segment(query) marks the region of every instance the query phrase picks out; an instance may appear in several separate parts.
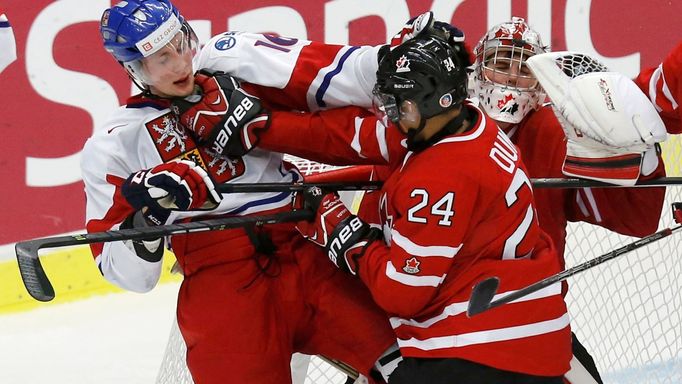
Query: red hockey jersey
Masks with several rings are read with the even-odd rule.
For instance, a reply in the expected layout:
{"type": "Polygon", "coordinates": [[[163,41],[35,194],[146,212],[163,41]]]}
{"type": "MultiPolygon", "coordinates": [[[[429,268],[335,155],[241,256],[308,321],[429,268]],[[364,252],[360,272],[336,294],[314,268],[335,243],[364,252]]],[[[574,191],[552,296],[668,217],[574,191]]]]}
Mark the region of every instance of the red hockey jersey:
{"type": "Polygon", "coordinates": [[[499,276],[501,280],[500,294],[519,289],[559,271],[558,257],[547,236],[540,231],[534,211],[531,187],[517,150],[505,135],[475,107],[469,106],[472,113],[478,116],[478,123],[466,133],[448,136],[424,151],[398,157],[404,147],[395,148],[397,128],[388,128],[383,136],[376,133],[377,119],[352,107],[310,115],[276,112],[270,130],[261,137],[261,146],[269,149],[282,150],[328,162],[344,158],[358,162],[382,160],[390,163],[392,173],[379,193],[380,225],[383,229],[385,242],[375,241],[360,260],[359,274],[372,293],[376,302],[389,313],[403,355],[419,357],[457,357],[502,369],[536,375],[561,376],[568,370],[571,353],[569,319],[558,284],[512,304],[500,307],[470,319],[465,313],[472,286],[488,276],[499,276]],[[318,143],[300,152],[301,143],[318,143]]]}
{"type": "Polygon", "coordinates": [[[665,59],[658,67],[648,69],[642,71],[635,81],[640,87],[649,97],[660,114],[666,126],[668,132],[674,134],[678,134],[682,133],[682,111],[679,104],[682,100],[682,43],[679,43],[668,55],[665,59]]]}

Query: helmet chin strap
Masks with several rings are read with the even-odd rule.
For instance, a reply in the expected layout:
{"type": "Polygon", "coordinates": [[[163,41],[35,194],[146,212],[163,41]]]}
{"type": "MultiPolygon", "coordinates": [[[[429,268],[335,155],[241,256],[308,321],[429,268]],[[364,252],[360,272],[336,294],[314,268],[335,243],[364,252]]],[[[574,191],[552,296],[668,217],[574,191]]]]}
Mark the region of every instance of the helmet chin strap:
{"type": "Polygon", "coordinates": [[[460,113],[427,140],[415,141],[415,136],[424,129],[428,118],[421,117],[421,119],[418,127],[407,131],[407,149],[413,152],[419,152],[431,146],[442,139],[444,137],[454,133],[461,127],[465,120],[469,119],[468,110],[466,107],[462,107],[460,113]]]}
{"type": "Polygon", "coordinates": [[[423,145],[426,141],[415,141],[416,135],[420,133],[424,128],[426,124],[427,118],[420,117],[419,125],[415,128],[408,130],[407,135],[407,146],[408,150],[415,152],[421,151],[429,145],[423,145]]]}

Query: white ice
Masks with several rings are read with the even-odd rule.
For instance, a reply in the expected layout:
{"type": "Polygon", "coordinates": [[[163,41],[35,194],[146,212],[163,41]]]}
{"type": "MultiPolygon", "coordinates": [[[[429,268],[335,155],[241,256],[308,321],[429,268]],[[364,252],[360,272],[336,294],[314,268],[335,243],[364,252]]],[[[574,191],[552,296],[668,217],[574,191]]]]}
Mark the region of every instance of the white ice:
{"type": "Polygon", "coordinates": [[[179,283],[162,284],[147,294],[119,293],[96,297],[72,303],[50,306],[16,314],[0,315],[0,384],[87,384],[154,383],[164,352],[173,320],[179,283]]]}

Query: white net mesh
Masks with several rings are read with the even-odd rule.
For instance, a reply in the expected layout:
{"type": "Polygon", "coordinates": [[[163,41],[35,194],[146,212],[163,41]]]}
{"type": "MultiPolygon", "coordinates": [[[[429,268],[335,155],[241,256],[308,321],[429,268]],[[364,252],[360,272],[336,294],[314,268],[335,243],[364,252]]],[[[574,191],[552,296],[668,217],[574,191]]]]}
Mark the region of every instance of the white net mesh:
{"type": "MultiPolygon", "coordinates": [[[[572,328],[593,357],[606,383],[611,384],[682,384],[682,287],[678,279],[682,274],[682,235],[674,234],[668,238],[598,266],[570,279],[567,301],[572,318],[572,328]]],[[[567,268],[607,252],[634,240],[624,236],[617,235],[598,227],[581,223],[569,224],[566,252],[567,268]]],[[[186,349],[176,325],[170,337],[157,382],[159,384],[191,384],[192,380],[185,364],[186,349]]],[[[305,384],[342,384],[346,382],[346,375],[314,356],[306,371],[305,384]]],[[[682,163],[680,137],[674,137],[663,146],[669,176],[680,176],[682,163]]],[[[659,228],[673,226],[670,210],[670,203],[682,200],[682,187],[668,187],[664,211],[659,228]]],[[[336,168],[290,157],[306,175],[336,168]]]]}
{"type": "MultiPolygon", "coordinates": [[[[679,279],[682,274],[682,236],[674,234],[669,237],[582,273],[569,280],[569,293],[567,300],[572,318],[572,327],[577,336],[592,355],[606,383],[630,384],[655,383],[682,383],[682,286],[679,279]]],[[[635,239],[612,233],[601,228],[581,223],[569,224],[566,254],[567,268],[616,248],[635,239]]],[[[664,144],[664,156],[669,176],[680,176],[682,162],[680,137],[675,137],[664,144]]],[[[682,186],[668,187],[659,229],[675,225],[671,213],[671,202],[682,202],[682,186]]]]}
{"type": "Polygon", "coordinates": [[[587,73],[598,72],[605,72],[609,69],[603,64],[597,60],[587,55],[575,53],[568,54],[562,55],[555,60],[557,64],[565,74],[571,78],[574,78],[587,73]]]}

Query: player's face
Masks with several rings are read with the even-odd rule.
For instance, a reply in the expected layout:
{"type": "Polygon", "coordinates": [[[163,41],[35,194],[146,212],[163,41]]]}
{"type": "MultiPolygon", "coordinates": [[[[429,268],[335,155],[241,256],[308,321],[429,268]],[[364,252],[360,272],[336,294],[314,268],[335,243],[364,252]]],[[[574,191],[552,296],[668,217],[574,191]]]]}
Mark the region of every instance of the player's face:
{"type": "Polygon", "coordinates": [[[500,48],[490,53],[491,54],[485,59],[484,74],[487,79],[495,83],[514,88],[523,89],[529,89],[536,86],[537,81],[525,62],[528,57],[525,50],[519,49],[500,48]]]}
{"type": "Polygon", "coordinates": [[[163,97],[182,97],[191,94],[193,90],[194,84],[192,61],[194,53],[188,35],[183,31],[179,31],[175,37],[165,46],[158,51],[142,60],[142,69],[145,75],[147,84],[155,95],[163,97]]]}

